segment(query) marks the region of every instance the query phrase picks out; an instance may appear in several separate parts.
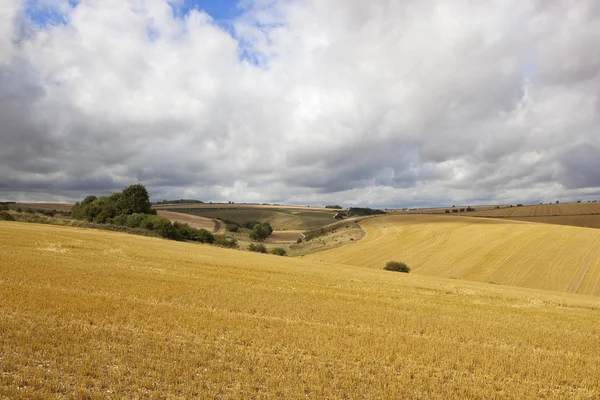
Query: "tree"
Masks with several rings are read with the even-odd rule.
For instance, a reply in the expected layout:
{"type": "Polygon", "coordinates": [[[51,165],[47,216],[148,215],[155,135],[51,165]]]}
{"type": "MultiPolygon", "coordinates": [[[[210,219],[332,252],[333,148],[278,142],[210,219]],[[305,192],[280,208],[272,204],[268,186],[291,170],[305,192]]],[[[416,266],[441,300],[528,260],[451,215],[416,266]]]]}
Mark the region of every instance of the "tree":
{"type": "Polygon", "coordinates": [[[266,222],[267,223],[259,223],[253,226],[252,231],[251,231],[249,236],[251,240],[260,241],[264,241],[273,231],[272,227],[271,227],[270,223],[266,222]]]}
{"type": "Polygon", "coordinates": [[[136,213],[151,214],[156,214],[156,211],[152,209],[149,199],[149,195],[145,187],[139,183],[128,187],[123,190],[118,198],[117,206],[119,211],[119,213],[128,215],[136,213]]]}

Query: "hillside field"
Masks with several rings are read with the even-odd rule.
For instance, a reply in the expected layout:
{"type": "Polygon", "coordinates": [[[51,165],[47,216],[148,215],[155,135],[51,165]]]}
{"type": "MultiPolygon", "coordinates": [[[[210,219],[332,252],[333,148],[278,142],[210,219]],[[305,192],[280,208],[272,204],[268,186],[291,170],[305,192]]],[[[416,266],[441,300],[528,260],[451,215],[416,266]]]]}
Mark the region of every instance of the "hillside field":
{"type": "Polygon", "coordinates": [[[366,232],[366,237],[358,243],[311,255],[306,257],[314,260],[375,268],[382,268],[388,260],[400,260],[405,262],[418,274],[462,279],[507,285],[594,295],[600,295],[600,230],[557,225],[528,223],[516,221],[453,216],[408,215],[379,217],[362,221],[361,225],[366,232]]]}
{"type": "Polygon", "coordinates": [[[468,214],[470,216],[475,216],[501,218],[521,217],[556,216],[584,215],[591,214],[600,214],[600,203],[568,203],[566,204],[554,204],[528,205],[517,207],[506,207],[498,209],[477,210],[468,214]]]}
{"type": "Polygon", "coordinates": [[[539,291],[317,262],[299,258],[292,259],[96,230],[0,221],[0,398],[258,398],[307,399],[337,398],[504,399],[544,398],[594,399],[600,396],[600,304],[596,297],[539,291]]]}
{"type": "Polygon", "coordinates": [[[304,210],[280,208],[254,207],[247,207],[235,208],[231,207],[223,208],[198,207],[190,208],[179,207],[165,210],[208,218],[215,219],[219,218],[236,222],[241,224],[247,222],[254,221],[269,222],[275,230],[306,230],[318,228],[335,222],[333,217],[336,213],[335,211],[327,210],[316,211],[312,210],[304,210]]]}

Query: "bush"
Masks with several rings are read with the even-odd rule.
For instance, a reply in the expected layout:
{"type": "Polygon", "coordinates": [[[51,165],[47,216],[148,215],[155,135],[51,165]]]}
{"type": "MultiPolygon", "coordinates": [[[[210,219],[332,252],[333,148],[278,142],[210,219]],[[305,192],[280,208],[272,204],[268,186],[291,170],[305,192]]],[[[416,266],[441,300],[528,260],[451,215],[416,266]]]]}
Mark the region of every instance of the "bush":
{"type": "Polygon", "coordinates": [[[230,232],[238,232],[239,230],[239,226],[236,224],[227,224],[226,226],[226,230],[230,232]]]}
{"type": "Polygon", "coordinates": [[[384,268],[384,270],[399,272],[407,273],[410,272],[410,268],[403,262],[395,261],[391,261],[387,262],[384,268]]]}
{"type": "Polygon", "coordinates": [[[252,252],[267,253],[267,251],[266,247],[262,244],[254,244],[252,243],[248,246],[248,250],[252,252]]]}
{"type": "Polygon", "coordinates": [[[285,256],[287,255],[287,251],[285,249],[281,248],[275,248],[271,250],[271,253],[275,255],[281,256],[285,256]]]}
{"type": "Polygon", "coordinates": [[[297,244],[301,244],[302,242],[302,238],[298,238],[296,241],[297,244]]]}
{"type": "Polygon", "coordinates": [[[220,246],[228,248],[236,248],[238,247],[238,243],[236,239],[234,238],[228,238],[227,236],[223,235],[214,235],[214,241],[213,243],[220,246]]]}
{"type": "Polygon", "coordinates": [[[9,221],[15,221],[15,219],[13,215],[6,211],[0,211],[0,220],[9,221]]]}

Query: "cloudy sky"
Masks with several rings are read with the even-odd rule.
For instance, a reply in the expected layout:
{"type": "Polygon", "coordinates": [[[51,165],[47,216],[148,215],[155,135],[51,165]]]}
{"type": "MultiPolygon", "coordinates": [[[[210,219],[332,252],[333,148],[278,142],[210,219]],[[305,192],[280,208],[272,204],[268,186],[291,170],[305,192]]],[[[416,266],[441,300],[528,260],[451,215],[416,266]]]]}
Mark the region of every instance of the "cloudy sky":
{"type": "Polygon", "coordinates": [[[211,0],[0,0],[0,200],[71,201],[90,193],[107,194],[133,183],[145,183],[154,200],[183,197],[217,201],[360,205],[379,207],[584,200],[600,199],[600,3],[596,0],[353,0],[211,0]]]}

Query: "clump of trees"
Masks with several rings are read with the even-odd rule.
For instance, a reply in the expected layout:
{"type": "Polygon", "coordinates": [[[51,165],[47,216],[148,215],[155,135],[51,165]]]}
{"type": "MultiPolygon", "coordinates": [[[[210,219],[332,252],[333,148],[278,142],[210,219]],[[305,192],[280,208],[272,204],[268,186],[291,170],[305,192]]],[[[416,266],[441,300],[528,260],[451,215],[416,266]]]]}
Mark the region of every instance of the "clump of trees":
{"type": "Polygon", "coordinates": [[[156,215],[156,211],[152,209],[149,199],[149,195],[145,187],[140,184],[136,184],[127,187],[121,192],[114,193],[109,196],[102,196],[98,197],[93,195],[87,196],[81,203],[77,202],[73,207],[71,214],[74,219],[85,220],[89,222],[104,223],[111,223],[117,218],[134,214],[156,215]]]}
{"type": "Polygon", "coordinates": [[[325,208],[332,209],[341,209],[343,208],[339,205],[326,205],[325,208]]]}
{"type": "Polygon", "coordinates": [[[155,232],[162,237],[174,240],[184,240],[205,243],[213,243],[217,240],[212,233],[204,229],[194,228],[187,224],[178,222],[172,223],[169,219],[157,215],[156,210],[152,209],[147,190],[142,184],[137,184],[126,187],[123,191],[114,193],[109,196],[88,196],[81,202],[77,202],[73,207],[71,214],[72,218],[102,224],[110,224],[132,228],[137,228],[149,230],[155,232]]]}
{"type": "Polygon", "coordinates": [[[152,203],[153,204],[157,205],[166,204],[186,204],[190,203],[199,204],[204,204],[204,202],[199,200],[191,199],[179,199],[177,200],[165,200],[152,203]]]}
{"type": "Polygon", "coordinates": [[[410,268],[408,267],[406,263],[398,261],[388,261],[385,266],[384,269],[385,270],[399,272],[408,273],[410,272],[410,268]]]}
{"type": "Polygon", "coordinates": [[[348,213],[352,215],[362,216],[375,215],[382,214],[386,214],[385,211],[381,210],[362,207],[351,207],[348,209],[348,213]]]}

